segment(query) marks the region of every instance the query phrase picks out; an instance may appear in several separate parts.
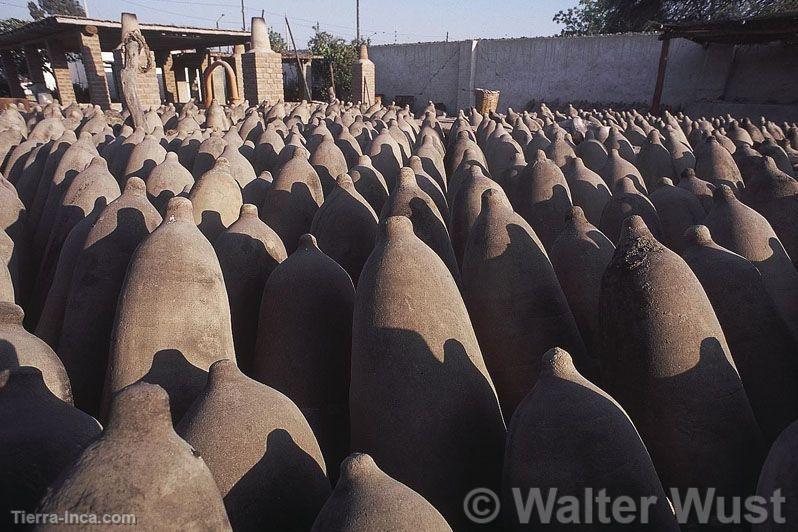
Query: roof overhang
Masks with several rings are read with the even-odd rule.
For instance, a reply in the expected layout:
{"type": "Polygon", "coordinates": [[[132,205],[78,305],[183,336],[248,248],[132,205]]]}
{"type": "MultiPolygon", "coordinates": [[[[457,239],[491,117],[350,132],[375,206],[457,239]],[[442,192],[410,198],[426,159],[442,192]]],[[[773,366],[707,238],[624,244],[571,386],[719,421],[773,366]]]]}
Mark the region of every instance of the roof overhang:
{"type": "Polygon", "coordinates": [[[660,39],[677,38],[684,38],[702,44],[716,43],[733,44],[756,44],[776,42],[798,43],[798,11],[776,15],[756,17],[737,20],[726,20],[702,23],[672,24],[663,25],[662,32],[660,39]]]}

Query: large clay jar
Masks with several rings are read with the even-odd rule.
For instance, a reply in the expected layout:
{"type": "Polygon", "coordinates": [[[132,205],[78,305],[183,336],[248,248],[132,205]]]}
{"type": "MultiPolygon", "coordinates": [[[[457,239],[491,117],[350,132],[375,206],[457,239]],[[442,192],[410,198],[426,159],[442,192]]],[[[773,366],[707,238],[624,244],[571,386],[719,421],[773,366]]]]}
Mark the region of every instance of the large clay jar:
{"type": "MultiPolygon", "coordinates": [[[[602,276],[616,248],[609,239],[587,220],[582,208],[574,207],[566,218],[564,227],[551,247],[549,257],[573,315],[589,356],[594,359],[598,357],[599,323],[599,299],[602,276]]],[[[583,368],[583,373],[590,368],[583,368]]]]}
{"type": "Polygon", "coordinates": [[[773,506],[767,506],[770,511],[763,523],[757,523],[752,526],[752,532],[771,532],[780,531],[787,532],[794,529],[794,525],[798,520],[798,462],[798,420],[783,431],[771,448],[760,474],[757,487],[757,495],[766,501],[772,502],[774,496],[782,497],[779,515],[773,512],[773,506]]]}
{"type": "Polygon", "coordinates": [[[134,146],[131,152],[124,171],[124,181],[131,177],[138,177],[144,180],[156,166],[164,161],[167,153],[163,146],[159,143],[158,139],[151,135],[146,135],[142,141],[134,146]]]}
{"type": "Polygon", "coordinates": [[[348,169],[347,163],[343,153],[330,136],[325,138],[318,145],[313,152],[309,161],[319,175],[325,197],[329,195],[335,186],[336,178],[340,175],[346,173],[348,169]]]}
{"type": "Polygon", "coordinates": [[[213,167],[201,176],[192,187],[188,197],[192,203],[194,211],[194,220],[200,230],[210,242],[214,242],[219,235],[238,219],[243,200],[240,186],[230,173],[230,166],[226,158],[220,157],[215,163],[213,167]]]}
{"type": "Polygon", "coordinates": [[[514,208],[532,227],[547,250],[562,228],[564,218],[572,206],[570,191],[566,180],[560,168],[552,161],[548,160],[543,152],[539,150],[535,159],[530,162],[524,171],[519,177],[517,187],[510,198],[514,208]]]}
{"type": "Polygon", "coordinates": [[[227,142],[219,131],[215,131],[199,145],[193,160],[191,171],[195,179],[199,179],[203,174],[213,168],[216,159],[220,157],[227,145],[227,142]]]}
{"type": "Polygon", "coordinates": [[[662,178],[651,188],[652,192],[648,196],[650,201],[654,206],[660,223],[662,242],[672,250],[679,254],[686,244],[684,233],[688,227],[701,223],[706,214],[698,198],[690,192],[681,188],[675,187],[669,178],[662,178]]]}
{"type": "Polygon", "coordinates": [[[432,199],[419,187],[413,170],[408,167],[403,167],[400,172],[396,184],[391,193],[380,214],[380,220],[384,220],[392,216],[404,216],[411,220],[415,234],[437,254],[448,268],[455,280],[459,282],[460,277],[457,262],[449,235],[443,218],[432,199]]]}
{"type": "Polygon", "coordinates": [[[602,212],[606,204],[610,199],[612,194],[603,180],[597,173],[585,166],[581,159],[577,157],[571,159],[569,163],[562,169],[571,193],[573,205],[581,207],[588,221],[595,225],[599,224],[602,212]]]}
{"type": "Polygon", "coordinates": [[[475,527],[462,512],[464,495],[476,487],[499,489],[505,430],[497,398],[465,306],[454,281],[439,257],[414,234],[412,221],[398,215],[382,221],[375,249],[365,266],[358,287],[354,313],[350,393],[351,449],[369,453],[387,474],[418,492],[436,507],[457,530],[467,530],[475,527]]]}
{"type": "Polygon", "coordinates": [[[73,272],[58,347],[58,352],[72,381],[76,407],[98,417],[109,352],[110,339],[117,307],[118,297],[132,256],[136,248],[161,222],[161,217],[147,199],[145,183],[140,179],[132,176],[128,181],[123,194],[103,210],[88,235],[73,272]]]}
{"type": "Polygon", "coordinates": [[[653,129],[648,135],[637,157],[637,165],[646,185],[647,189],[653,190],[660,179],[665,178],[675,179],[676,173],[672,155],[663,144],[659,130],[653,129]]]}
{"type": "Polygon", "coordinates": [[[531,227],[508,206],[501,193],[491,188],[482,195],[482,210],[470,233],[463,260],[463,297],[489,372],[495,385],[505,419],[509,419],[516,407],[533,387],[539,371],[540,356],[551,347],[564,345],[577,354],[580,366],[592,371],[578,328],[545,250],[531,227]]]}
{"type": "Polygon", "coordinates": [[[73,396],[68,375],[60,358],[46,343],[34,335],[25,330],[22,324],[24,315],[23,309],[12,302],[0,302],[0,370],[28,366],[34,367],[40,370],[47,387],[53,395],[66,402],[72,404],[73,396]]]}
{"type": "Polygon", "coordinates": [[[771,157],[762,157],[759,166],[759,171],[746,184],[740,195],[742,201],[765,217],[782,243],[787,253],[791,258],[794,265],[798,268],[798,229],[795,224],[798,219],[798,181],[778,168],[771,157]]]}
{"type": "Polygon", "coordinates": [[[348,393],[354,287],[346,271],[320,250],[313,235],[304,235],[297,250],[275,268],[265,285],[261,303],[256,350],[252,367],[252,376],[286,395],[299,406],[317,436],[329,468],[336,468],[348,451],[348,393]]]}
{"type": "Polygon", "coordinates": [[[622,157],[614,148],[610,153],[604,166],[599,173],[604,180],[611,191],[615,192],[618,182],[624,179],[630,179],[636,190],[642,194],[647,194],[647,189],[645,183],[638,169],[630,162],[622,157]]]}
{"type": "Polygon", "coordinates": [[[605,206],[598,227],[608,238],[617,243],[620,236],[623,222],[630,216],[636,215],[641,216],[656,238],[661,238],[660,222],[656,209],[649,199],[636,188],[631,178],[622,178],[616,184],[612,197],[605,206]]]}
{"type": "Polygon", "coordinates": [[[481,168],[477,165],[472,165],[468,175],[461,183],[452,201],[450,229],[452,246],[459,266],[462,268],[463,256],[470,232],[481,210],[483,192],[492,188],[501,197],[509,208],[510,202],[499,184],[484,175],[481,168]]]}
{"type": "Polygon", "coordinates": [[[730,186],[737,194],[744,186],[742,176],[732,156],[717,140],[714,136],[709,136],[706,140],[704,145],[699,148],[696,152],[695,174],[700,178],[717,186],[724,184],[730,186]]]}
{"type": "Polygon", "coordinates": [[[14,283],[10,272],[7,265],[4,263],[0,265],[0,302],[7,302],[14,303],[16,300],[14,283]]]}
{"type": "Polygon", "coordinates": [[[713,208],[704,221],[717,244],[744,257],[753,263],[761,273],[767,289],[774,301],[782,317],[791,328],[794,334],[798,337],[798,272],[786,252],[781,242],[766,219],[761,215],[738,200],[731,189],[724,185],[715,190],[713,208]]]}
{"type": "Polygon", "coordinates": [[[392,191],[397,180],[399,172],[403,165],[404,159],[401,148],[386,128],[374,138],[365,154],[369,156],[373,165],[385,179],[388,185],[388,190],[392,191]]]}
{"type": "MultiPolygon", "coordinates": [[[[116,394],[110,409],[110,419],[101,436],[84,450],[77,460],[54,483],[38,509],[42,513],[63,514],[67,512],[79,514],[123,514],[135,516],[135,527],[148,530],[231,530],[220,493],[211,473],[199,454],[175,433],[170,415],[168,394],[157,385],[141,382],[127,387],[116,394]]],[[[65,526],[57,524],[38,525],[37,531],[63,530],[65,526]]],[[[80,530],[106,530],[108,525],[80,526],[80,530]]]]}
{"type": "MultiPolygon", "coordinates": [[[[504,468],[503,493],[507,530],[574,530],[580,526],[563,524],[557,526],[542,519],[542,511],[532,511],[528,523],[519,523],[519,512],[513,511],[514,491],[526,498],[530,490],[539,490],[543,497],[555,489],[558,500],[568,497],[583,501],[587,489],[613,500],[622,496],[637,501],[653,497],[654,504],[648,507],[647,519],[643,522],[639,513],[632,522],[635,530],[676,532],[680,530],[650,456],[634,425],[621,406],[610,396],[579,373],[567,352],[559,348],[554,348],[543,354],[540,374],[534,388],[517,409],[509,426],[504,468]]],[[[625,525],[618,521],[599,527],[596,521],[586,521],[584,529],[621,530],[625,525]]],[[[589,515],[598,516],[601,508],[594,499],[579,509],[589,515]]]]}
{"type": "Polygon", "coordinates": [[[347,271],[354,284],[356,285],[363,267],[373,248],[376,236],[378,219],[376,214],[370,205],[356,189],[350,177],[345,173],[338,177],[336,185],[319,209],[314,217],[310,232],[316,237],[320,249],[347,271]]]}
{"type": "Polygon", "coordinates": [[[159,213],[163,214],[170,199],[178,195],[187,187],[191,187],[194,183],[194,179],[191,174],[178,160],[178,156],[173,152],[168,152],[163,162],[154,167],[149,174],[146,179],[147,196],[159,213]]]}
{"type": "Polygon", "coordinates": [[[352,168],[349,174],[351,177],[356,189],[371,206],[376,213],[380,213],[388,197],[388,189],[384,178],[372,165],[369,157],[365,155],[358,158],[358,164],[352,168]]]}
{"type": "Polygon", "coordinates": [[[217,237],[214,246],[222,271],[229,300],[235,352],[239,367],[246,373],[250,371],[255,347],[262,292],[267,279],[276,266],[287,258],[287,254],[283,243],[274,231],[259,219],[256,207],[250,204],[243,204],[239,219],[224,232],[217,237]]]}
{"type": "Polygon", "coordinates": [[[686,190],[696,196],[707,214],[711,209],[713,204],[713,193],[715,186],[708,182],[698,178],[692,168],[687,168],[682,173],[677,185],[677,187],[686,190]]]}
{"type": "Polygon", "coordinates": [[[313,432],[295,404],[281,393],[247,377],[230,360],[221,360],[211,365],[207,385],[176,428],[177,433],[199,452],[212,474],[221,493],[232,527],[238,531],[260,530],[307,531],[330,493],[330,484],[325,473],[325,463],[313,432]]]}
{"type": "Polygon", "coordinates": [[[602,282],[600,310],[602,381],[607,391],[626,409],[650,451],[659,476],[666,488],[677,488],[683,495],[688,488],[697,488],[703,497],[711,487],[720,496],[748,496],[753,490],[756,474],[761,463],[761,435],[729,351],[723,332],[710,303],[699,282],[683,260],[656,240],[638,215],[625,220],[620,241],[602,282]]]}
{"type": "Polygon", "coordinates": [[[297,150],[294,155],[280,170],[274,180],[273,185],[267,193],[261,209],[261,217],[280,237],[284,244],[288,253],[292,253],[297,247],[300,236],[309,231],[316,212],[324,200],[321,182],[316,171],[310,164],[302,151],[297,150]]]}
{"type": "Polygon", "coordinates": [[[0,477],[1,506],[3,529],[12,529],[14,511],[34,512],[39,502],[58,475],[74,461],[88,444],[100,434],[101,428],[96,420],[55,396],[46,386],[40,370],[32,367],[21,367],[0,371],[0,467],[4,473],[0,477]]]}
{"type": "Polygon", "coordinates": [[[111,347],[101,412],[106,413],[113,394],[139,380],[161,385],[169,393],[172,415],[178,421],[204,386],[210,364],[221,359],[235,360],[228,301],[221,268],[211,245],[194,224],[191,201],[179,196],[170,200],[163,222],[138,247],[132,257],[120,295],[111,341],[111,347]]]}
{"type": "MultiPolygon", "coordinates": [[[[232,143],[228,143],[225,149],[219,157],[224,158],[228,161],[229,167],[229,172],[239,185],[242,190],[254,180],[256,176],[254,168],[248,159],[240,152],[243,148],[232,143]]],[[[228,135],[239,136],[232,129],[228,135]]]]}
{"type": "Polygon", "coordinates": [[[451,528],[437,510],[418,493],[384,473],[367,454],[355,453],[347,458],[342,464],[340,477],[332,494],[325,504],[313,525],[312,532],[370,532],[378,530],[388,530],[396,532],[451,532],[451,528]]]}
{"type": "Polygon", "coordinates": [[[682,252],[682,256],[700,281],[712,305],[723,330],[755,415],[768,443],[772,442],[785,427],[798,417],[798,361],[795,356],[798,351],[798,341],[782,318],[768,293],[761,275],[750,261],[714,243],[706,226],[695,226],[686,231],[688,245],[682,252]]]}

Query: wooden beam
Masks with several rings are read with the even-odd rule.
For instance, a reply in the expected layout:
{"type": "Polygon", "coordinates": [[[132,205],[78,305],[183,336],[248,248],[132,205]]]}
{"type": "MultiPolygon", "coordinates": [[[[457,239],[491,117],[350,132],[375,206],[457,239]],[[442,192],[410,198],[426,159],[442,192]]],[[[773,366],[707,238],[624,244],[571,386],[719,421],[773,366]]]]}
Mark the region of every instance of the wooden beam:
{"type": "Polygon", "coordinates": [[[655,88],[651,106],[651,113],[656,115],[660,113],[660,108],[661,100],[664,84],[667,63],[669,51],[670,39],[667,35],[662,41],[658,70],[655,88]]]}

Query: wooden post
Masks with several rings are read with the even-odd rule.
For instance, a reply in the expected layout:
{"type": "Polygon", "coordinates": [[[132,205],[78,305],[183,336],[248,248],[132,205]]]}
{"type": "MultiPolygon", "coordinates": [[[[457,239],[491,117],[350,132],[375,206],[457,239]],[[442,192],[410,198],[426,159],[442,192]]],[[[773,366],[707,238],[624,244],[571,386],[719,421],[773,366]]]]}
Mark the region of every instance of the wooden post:
{"type": "Polygon", "coordinates": [[[657,115],[660,111],[660,105],[664,84],[667,63],[669,50],[670,37],[664,35],[662,38],[661,54],[660,55],[656,84],[651,106],[651,113],[657,115]]]}
{"type": "Polygon", "coordinates": [[[288,27],[289,35],[294,52],[298,70],[300,76],[305,90],[306,97],[308,102],[312,101],[310,91],[304,73],[294,39],[287,16],[285,18],[287,29],[288,27]]]}
{"type": "Polygon", "coordinates": [[[153,67],[149,49],[140,30],[136,15],[131,13],[121,13],[121,33],[122,37],[120,45],[123,65],[120,71],[121,87],[125,103],[130,113],[134,127],[145,127],[145,117],[138,93],[138,74],[150,71],[153,67]],[[143,52],[146,58],[145,66],[140,66],[140,56],[143,52]]]}
{"type": "Polygon", "coordinates": [[[331,81],[331,86],[333,94],[337,97],[336,89],[335,85],[334,76],[334,68],[332,62],[330,62],[329,65],[329,69],[331,81]]]}

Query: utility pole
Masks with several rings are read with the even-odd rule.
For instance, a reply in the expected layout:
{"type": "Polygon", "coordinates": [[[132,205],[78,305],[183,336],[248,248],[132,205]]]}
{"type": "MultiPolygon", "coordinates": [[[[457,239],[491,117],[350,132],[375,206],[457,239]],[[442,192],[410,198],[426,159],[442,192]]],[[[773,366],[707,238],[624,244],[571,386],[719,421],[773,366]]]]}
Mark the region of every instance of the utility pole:
{"type": "Polygon", "coordinates": [[[241,0],[241,5],[242,25],[242,30],[246,30],[246,26],[245,9],[244,0],[241,0]]]}
{"type": "Polygon", "coordinates": [[[219,23],[220,19],[224,17],[224,13],[222,13],[216,20],[216,28],[219,29],[219,23]]]}
{"type": "Polygon", "coordinates": [[[356,39],[358,44],[362,43],[361,42],[360,31],[360,0],[356,0],[356,39]]]}
{"type": "Polygon", "coordinates": [[[305,90],[306,97],[308,102],[312,101],[311,94],[308,86],[303,67],[301,63],[299,55],[287,16],[286,15],[285,20],[289,33],[290,40],[294,51],[296,61],[299,74],[305,90]]]}

